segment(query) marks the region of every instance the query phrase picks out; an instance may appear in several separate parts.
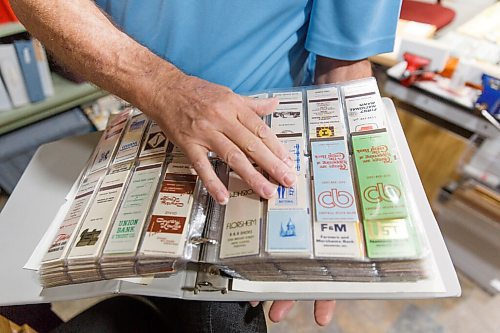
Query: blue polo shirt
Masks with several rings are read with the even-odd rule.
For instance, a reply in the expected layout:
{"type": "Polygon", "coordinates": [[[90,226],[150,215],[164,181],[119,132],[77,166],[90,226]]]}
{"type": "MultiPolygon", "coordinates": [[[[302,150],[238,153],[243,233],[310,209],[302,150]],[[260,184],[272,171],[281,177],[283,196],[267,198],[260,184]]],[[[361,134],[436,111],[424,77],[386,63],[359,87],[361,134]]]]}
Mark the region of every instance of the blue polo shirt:
{"type": "Polygon", "coordinates": [[[309,52],[336,59],[353,60],[392,50],[400,5],[400,0],[146,0],[96,0],[97,4],[112,17],[113,21],[130,36],[186,73],[229,87],[238,92],[251,91],[311,83],[305,73],[309,52]]]}

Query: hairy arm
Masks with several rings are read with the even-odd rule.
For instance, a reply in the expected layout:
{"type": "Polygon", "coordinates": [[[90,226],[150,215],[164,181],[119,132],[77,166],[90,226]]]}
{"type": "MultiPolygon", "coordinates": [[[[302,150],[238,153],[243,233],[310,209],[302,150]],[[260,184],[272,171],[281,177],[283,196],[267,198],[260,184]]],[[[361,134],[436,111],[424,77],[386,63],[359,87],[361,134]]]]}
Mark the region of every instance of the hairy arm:
{"type": "Polygon", "coordinates": [[[27,30],[40,40],[49,51],[53,54],[69,69],[82,76],[86,79],[140,107],[146,107],[143,97],[158,89],[154,81],[156,73],[161,70],[165,78],[175,77],[181,74],[174,66],[161,59],[114,26],[93,2],[86,0],[77,0],[69,1],[11,0],[12,6],[21,22],[26,26],[27,30]]]}
{"type": "Polygon", "coordinates": [[[278,101],[274,99],[256,100],[235,94],[229,89],[183,73],[170,63],[158,57],[117,28],[91,0],[11,0],[12,6],[20,20],[35,37],[68,68],[88,80],[132,103],[157,122],[170,139],[183,149],[211,194],[220,203],[227,203],[229,194],[212,169],[207,157],[207,151],[214,151],[222,158],[262,197],[271,198],[276,191],[276,186],[263,177],[250,163],[249,158],[256,162],[276,180],[286,186],[291,186],[295,181],[295,174],[292,169],[293,159],[271,131],[259,117],[274,110],[278,101]]]}
{"type": "Polygon", "coordinates": [[[317,56],[317,60],[315,72],[315,84],[323,84],[339,82],[364,78],[372,75],[371,64],[368,59],[364,59],[353,61],[340,60],[317,56]]]}

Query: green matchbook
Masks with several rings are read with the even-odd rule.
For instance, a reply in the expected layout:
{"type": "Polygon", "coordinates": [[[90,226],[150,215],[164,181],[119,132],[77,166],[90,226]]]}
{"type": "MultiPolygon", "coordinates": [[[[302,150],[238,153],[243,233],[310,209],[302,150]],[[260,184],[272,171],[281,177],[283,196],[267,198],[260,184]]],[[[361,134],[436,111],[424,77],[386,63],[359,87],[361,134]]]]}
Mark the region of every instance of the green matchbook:
{"type": "Polygon", "coordinates": [[[401,180],[396,161],[390,145],[388,132],[384,131],[382,132],[373,132],[352,136],[352,141],[353,151],[358,181],[359,196],[361,200],[362,211],[364,220],[376,220],[405,218],[408,214],[401,180]]]}

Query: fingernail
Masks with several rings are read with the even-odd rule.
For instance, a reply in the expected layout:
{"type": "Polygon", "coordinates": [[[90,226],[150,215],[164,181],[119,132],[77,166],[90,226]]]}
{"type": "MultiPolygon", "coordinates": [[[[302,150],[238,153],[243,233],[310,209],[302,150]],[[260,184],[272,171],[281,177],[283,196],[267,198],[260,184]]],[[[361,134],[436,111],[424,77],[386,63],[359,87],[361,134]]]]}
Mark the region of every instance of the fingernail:
{"type": "Polygon", "coordinates": [[[217,202],[221,205],[226,205],[228,203],[229,199],[229,198],[226,192],[221,190],[217,192],[216,197],[217,202]]]}
{"type": "Polygon", "coordinates": [[[258,306],[260,302],[258,301],[251,301],[249,302],[252,307],[257,307],[258,306]]]}
{"type": "Polygon", "coordinates": [[[266,198],[270,198],[273,197],[277,190],[277,186],[275,186],[271,184],[264,185],[263,192],[266,198]]]}
{"type": "Polygon", "coordinates": [[[290,172],[286,174],[285,173],[284,180],[285,185],[290,186],[294,184],[296,180],[296,174],[291,172],[290,172]]]}

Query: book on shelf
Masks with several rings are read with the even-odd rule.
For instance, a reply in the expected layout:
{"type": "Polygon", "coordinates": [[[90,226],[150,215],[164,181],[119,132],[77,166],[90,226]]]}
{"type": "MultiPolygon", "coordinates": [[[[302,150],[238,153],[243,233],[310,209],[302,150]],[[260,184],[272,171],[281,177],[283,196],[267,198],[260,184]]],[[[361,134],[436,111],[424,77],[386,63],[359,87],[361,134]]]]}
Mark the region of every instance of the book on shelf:
{"type": "Polygon", "coordinates": [[[13,44],[4,44],[0,46],[0,70],[2,78],[5,84],[10,97],[11,102],[14,107],[19,107],[27,104],[30,102],[28,96],[22,73],[15,49],[13,44]]]}
{"type": "Polygon", "coordinates": [[[228,188],[230,195],[228,205],[220,205],[210,196],[196,172],[181,150],[170,142],[158,125],[135,108],[126,109],[110,121],[86,166],[26,267],[37,269],[44,294],[48,299],[77,298],[90,291],[94,294],[126,293],[198,299],[245,300],[294,299],[435,297],[457,296],[460,292],[455,273],[419,179],[394,108],[390,101],[381,98],[374,78],[336,84],[264,91],[249,96],[257,98],[276,97],[281,101],[275,111],[264,119],[293,157],[297,182],[289,188],[279,185],[275,196],[269,200],[262,199],[222,160],[212,154],[209,161],[217,175],[228,188]]]}
{"type": "Polygon", "coordinates": [[[33,38],[32,41],[34,52],[35,57],[41,82],[43,91],[45,97],[49,97],[54,95],[54,89],[51,74],[45,49],[39,40],[33,38]]]}
{"type": "Polygon", "coordinates": [[[0,44],[0,70],[1,78],[7,90],[7,96],[3,96],[0,86],[0,110],[8,110],[26,105],[26,104],[39,102],[44,100],[54,94],[54,89],[51,75],[45,51],[41,43],[35,39],[25,40],[22,39],[13,41],[13,44],[0,44]]]}
{"type": "Polygon", "coordinates": [[[12,103],[11,105],[10,99],[5,86],[3,82],[4,81],[0,79],[0,111],[4,111],[9,110],[12,108],[12,103]]]}
{"type": "Polygon", "coordinates": [[[17,40],[13,43],[17,54],[26,87],[27,92],[31,103],[39,102],[45,99],[45,95],[43,89],[37,61],[32,41],[30,40],[17,40]]]}

